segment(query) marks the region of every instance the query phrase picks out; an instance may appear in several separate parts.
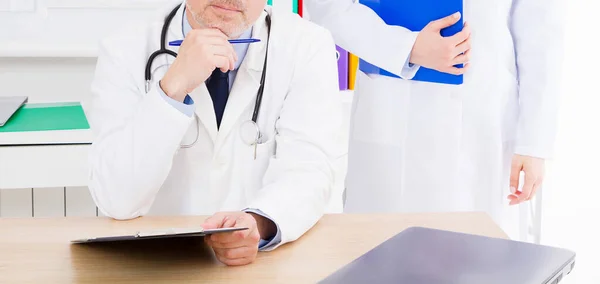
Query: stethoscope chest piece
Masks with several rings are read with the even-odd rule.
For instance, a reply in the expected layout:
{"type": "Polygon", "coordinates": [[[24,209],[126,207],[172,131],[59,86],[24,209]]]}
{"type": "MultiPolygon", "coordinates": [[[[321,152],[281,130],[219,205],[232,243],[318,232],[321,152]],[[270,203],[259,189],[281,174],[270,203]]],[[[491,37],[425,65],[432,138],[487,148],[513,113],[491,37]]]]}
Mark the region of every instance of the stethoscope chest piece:
{"type": "Polygon", "coordinates": [[[240,128],[240,136],[243,143],[250,146],[259,144],[261,134],[258,126],[257,123],[251,120],[248,120],[243,122],[240,128]]]}

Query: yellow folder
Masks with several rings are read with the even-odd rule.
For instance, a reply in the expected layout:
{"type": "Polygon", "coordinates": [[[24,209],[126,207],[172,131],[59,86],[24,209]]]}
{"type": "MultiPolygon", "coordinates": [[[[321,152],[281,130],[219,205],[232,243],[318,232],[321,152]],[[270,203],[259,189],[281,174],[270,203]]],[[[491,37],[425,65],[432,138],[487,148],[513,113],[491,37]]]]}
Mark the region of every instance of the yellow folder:
{"type": "Polygon", "coordinates": [[[356,74],[358,67],[359,59],[356,55],[352,54],[349,54],[349,66],[348,70],[349,76],[349,89],[354,91],[355,87],[356,78],[356,74]]]}

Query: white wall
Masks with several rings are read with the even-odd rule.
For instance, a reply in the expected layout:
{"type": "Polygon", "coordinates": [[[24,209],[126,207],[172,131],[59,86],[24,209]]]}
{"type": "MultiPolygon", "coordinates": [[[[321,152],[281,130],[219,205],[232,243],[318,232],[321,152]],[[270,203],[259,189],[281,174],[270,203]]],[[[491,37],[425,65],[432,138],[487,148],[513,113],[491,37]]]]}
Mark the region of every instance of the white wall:
{"type": "Polygon", "coordinates": [[[96,58],[47,58],[29,57],[21,58],[9,57],[0,58],[0,96],[5,96],[24,95],[29,96],[31,102],[58,101],[81,101],[89,98],[90,94],[90,86],[96,62],[96,58]]]}
{"type": "Polygon", "coordinates": [[[89,97],[89,86],[93,73],[98,40],[131,21],[138,21],[155,15],[156,8],[175,4],[179,0],[4,0],[0,0],[0,63],[0,96],[17,95],[29,95],[32,101],[81,100],[89,97]]]}
{"type": "Polygon", "coordinates": [[[576,250],[578,259],[573,274],[566,278],[567,283],[599,283],[597,270],[600,262],[600,112],[600,88],[598,84],[600,76],[600,55],[598,47],[598,26],[595,22],[600,6],[600,2],[596,0],[568,0],[566,31],[566,44],[564,76],[565,91],[562,96],[555,158],[550,163],[547,174],[546,184],[544,188],[544,208],[542,232],[542,243],[576,250]]]}
{"type": "Polygon", "coordinates": [[[161,7],[168,3],[177,3],[177,0],[0,0],[0,26],[9,28],[0,28],[0,38],[3,42],[0,46],[0,57],[8,56],[85,57],[91,57],[96,55],[98,40],[129,21],[137,21],[146,17],[155,15],[156,8],[161,7]],[[2,11],[2,7],[7,5],[10,9],[10,5],[18,7],[25,7],[24,11],[2,11]]]}

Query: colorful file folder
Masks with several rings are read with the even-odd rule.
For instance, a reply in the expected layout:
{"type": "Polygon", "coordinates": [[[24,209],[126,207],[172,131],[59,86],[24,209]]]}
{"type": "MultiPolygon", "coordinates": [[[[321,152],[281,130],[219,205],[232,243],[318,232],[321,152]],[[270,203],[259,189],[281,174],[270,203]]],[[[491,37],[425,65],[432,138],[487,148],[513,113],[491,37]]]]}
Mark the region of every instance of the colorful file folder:
{"type": "MultiPolygon", "coordinates": [[[[430,22],[453,14],[457,12],[463,12],[463,0],[360,0],[360,3],[372,8],[388,25],[402,26],[412,31],[420,31],[430,22]]],[[[412,80],[437,83],[451,84],[458,85],[463,83],[463,76],[444,73],[427,68],[421,67],[415,76],[412,80]]],[[[360,70],[368,74],[378,74],[397,78],[401,78],[397,75],[387,71],[361,59],[359,66],[360,70]]],[[[462,16],[459,22],[441,31],[442,36],[451,36],[462,30],[464,21],[463,23],[462,16]]],[[[456,67],[463,67],[459,65],[456,67]]]]}
{"type": "Polygon", "coordinates": [[[349,55],[349,59],[348,78],[349,76],[348,86],[350,90],[354,90],[355,88],[356,80],[356,76],[359,63],[359,58],[355,55],[350,53],[349,55]]]}
{"type": "Polygon", "coordinates": [[[81,104],[75,103],[47,103],[27,104],[20,108],[8,122],[4,127],[0,128],[0,133],[17,132],[42,131],[67,130],[74,130],[89,129],[90,127],[81,104]]]}
{"type": "Polygon", "coordinates": [[[93,139],[91,129],[81,104],[77,102],[71,103],[38,103],[26,104],[14,114],[4,127],[0,127],[0,145],[63,145],[90,144],[93,139]]]}
{"type": "Polygon", "coordinates": [[[336,54],[337,56],[338,68],[339,86],[340,90],[347,90],[348,88],[348,78],[349,80],[348,71],[348,64],[349,56],[347,51],[338,46],[336,46],[336,54]]]}
{"type": "Polygon", "coordinates": [[[280,8],[283,9],[294,12],[294,13],[299,14],[299,4],[302,4],[298,2],[300,0],[267,0],[267,5],[280,8]]]}

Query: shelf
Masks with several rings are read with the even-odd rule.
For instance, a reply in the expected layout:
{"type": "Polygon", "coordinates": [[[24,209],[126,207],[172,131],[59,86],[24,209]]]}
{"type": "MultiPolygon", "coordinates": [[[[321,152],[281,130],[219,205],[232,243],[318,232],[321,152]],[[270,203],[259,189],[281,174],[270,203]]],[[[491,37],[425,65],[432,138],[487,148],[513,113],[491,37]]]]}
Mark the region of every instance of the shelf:
{"type": "Polygon", "coordinates": [[[8,44],[0,47],[0,57],[56,57],[60,58],[71,57],[96,57],[98,53],[97,48],[90,47],[89,45],[52,45],[29,43],[23,43],[19,44],[8,44]]]}

